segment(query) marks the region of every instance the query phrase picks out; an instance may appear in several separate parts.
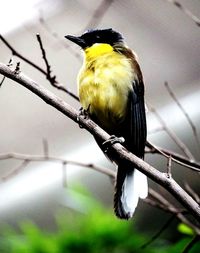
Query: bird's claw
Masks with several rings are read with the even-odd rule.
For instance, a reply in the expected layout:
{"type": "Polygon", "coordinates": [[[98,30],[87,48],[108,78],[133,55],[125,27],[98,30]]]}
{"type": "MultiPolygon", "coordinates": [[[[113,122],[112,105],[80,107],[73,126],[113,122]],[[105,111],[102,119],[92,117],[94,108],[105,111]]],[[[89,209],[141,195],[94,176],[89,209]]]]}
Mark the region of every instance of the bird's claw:
{"type": "Polygon", "coordinates": [[[103,142],[102,146],[105,147],[104,152],[106,153],[108,150],[110,145],[111,146],[115,144],[115,143],[119,143],[121,144],[125,142],[125,139],[122,137],[116,137],[115,135],[111,135],[109,139],[103,142]]]}
{"type": "MultiPolygon", "coordinates": [[[[87,109],[84,109],[82,106],[79,110],[79,114],[77,116],[77,121],[78,123],[80,121],[80,117],[84,117],[82,118],[87,119],[89,118],[89,110],[90,106],[89,105],[87,109]]],[[[82,125],[79,123],[79,127],[82,128],[82,125]]]]}

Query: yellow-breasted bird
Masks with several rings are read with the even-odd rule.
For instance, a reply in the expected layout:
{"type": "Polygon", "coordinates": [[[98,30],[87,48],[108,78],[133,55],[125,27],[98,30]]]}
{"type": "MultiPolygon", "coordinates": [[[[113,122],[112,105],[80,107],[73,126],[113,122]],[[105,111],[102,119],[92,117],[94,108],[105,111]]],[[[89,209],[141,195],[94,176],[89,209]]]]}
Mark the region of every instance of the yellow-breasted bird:
{"type": "MultiPolygon", "coordinates": [[[[144,86],[142,74],[135,53],[125,45],[122,35],[112,29],[104,29],[102,30],[89,30],[80,36],[67,35],[66,38],[80,46],[83,50],[84,54],[84,62],[82,67],[78,76],[78,85],[80,101],[84,110],[88,110],[90,117],[106,131],[112,135],[125,137],[124,146],[135,155],[143,159],[146,139],[146,121],[144,97],[144,86]]],[[[123,219],[129,219],[133,214],[138,203],[139,198],[145,198],[148,193],[147,177],[136,169],[132,168],[129,163],[122,161],[118,165],[115,194],[114,199],[114,209],[117,216],[123,219]]],[[[98,145],[102,148],[102,144],[97,140],[98,145]]]]}

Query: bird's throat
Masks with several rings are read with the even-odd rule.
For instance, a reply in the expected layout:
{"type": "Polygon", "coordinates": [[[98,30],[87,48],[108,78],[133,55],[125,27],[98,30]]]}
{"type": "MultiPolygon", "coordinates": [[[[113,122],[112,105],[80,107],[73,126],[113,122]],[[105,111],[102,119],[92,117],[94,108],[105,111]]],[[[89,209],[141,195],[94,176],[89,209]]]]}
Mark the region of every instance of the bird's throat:
{"type": "Polygon", "coordinates": [[[94,44],[90,47],[85,49],[85,53],[86,59],[89,59],[87,60],[94,58],[101,56],[101,55],[109,53],[113,51],[113,47],[111,45],[104,43],[96,43],[94,44]]]}

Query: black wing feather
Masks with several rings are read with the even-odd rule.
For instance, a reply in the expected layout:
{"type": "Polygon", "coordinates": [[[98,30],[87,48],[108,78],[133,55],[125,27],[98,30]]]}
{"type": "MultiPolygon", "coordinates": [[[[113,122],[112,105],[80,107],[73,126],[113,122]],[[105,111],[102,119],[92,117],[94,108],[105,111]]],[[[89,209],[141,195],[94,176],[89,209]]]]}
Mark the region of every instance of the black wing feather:
{"type": "Polygon", "coordinates": [[[144,101],[144,85],[142,81],[136,81],[134,82],[133,83],[133,90],[129,92],[128,104],[127,109],[127,113],[126,118],[122,124],[123,124],[121,134],[125,139],[125,145],[128,150],[132,152],[139,157],[142,158],[144,157],[144,151],[146,139],[146,131],[147,133],[146,126],[145,104],[144,101]]]}
{"type": "MultiPolygon", "coordinates": [[[[142,79],[140,83],[137,81],[133,82],[133,90],[129,94],[127,109],[127,113],[125,121],[122,123],[122,127],[119,134],[125,138],[124,146],[130,151],[140,158],[144,158],[144,153],[146,138],[146,117],[145,113],[144,92],[144,85],[142,79]]],[[[114,201],[114,209],[116,214],[119,218],[128,219],[131,217],[124,211],[123,206],[121,202],[122,190],[124,181],[126,176],[133,171],[132,165],[127,163],[123,162],[118,165],[117,179],[116,181],[114,201]]]]}

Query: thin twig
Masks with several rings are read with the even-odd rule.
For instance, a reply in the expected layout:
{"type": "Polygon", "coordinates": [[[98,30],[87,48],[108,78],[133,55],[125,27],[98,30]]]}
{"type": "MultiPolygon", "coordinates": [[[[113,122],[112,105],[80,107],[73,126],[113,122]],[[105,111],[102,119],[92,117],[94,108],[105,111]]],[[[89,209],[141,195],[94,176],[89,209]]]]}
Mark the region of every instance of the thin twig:
{"type": "Polygon", "coordinates": [[[153,153],[160,154],[168,159],[171,155],[171,160],[176,163],[180,165],[195,171],[198,172],[200,172],[200,164],[194,161],[192,161],[185,157],[181,155],[166,149],[161,148],[156,146],[148,141],[147,140],[146,145],[149,149],[146,153],[153,153]]]}
{"type": "Polygon", "coordinates": [[[36,69],[43,74],[46,75],[46,72],[36,64],[30,60],[25,57],[14,49],[2,35],[0,33],[0,38],[5,45],[10,49],[14,57],[15,56],[16,56],[23,60],[24,62],[28,63],[28,64],[36,69]]]}
{"type": "MultiPolygon", "coordinates": [[[[59,163],[62,165],[63,171],[63,186],[66,186],[67,182],[66,177],[66,165],[69,164],[77,166],[79,166],[92,169],[108,176],[112,179],[112,183],[115,178],[116,174],[113,170],[95,165],[93,164],[86,164],[81,162],[73,161],[55,157],[50,156],[49,154],[47,158],[46,155],[39,156],[27,154],[13,153],[7,153],[3,154],[4,153],[0,154],[0,160],[14,159],[23,161],[21,162],[23,163],[11,172],[13,173],[7,174],[9,175],[3,177],[2,180],[5,181],[12,177],[18,173],[27,166],[28,163],[33,162],[42,162],[40,161],[47,162],[54,162],[59,163]]],[[[149,195],[154,198],[157,202],[156,202],[152,199],[145,199],[144,201],[149,204],[156,207],[161,209],[164,211],[174,214],[176,214],[179,219],[183,222],[191,226],[192,228],[192,224],[189,223],[186,218],[184,219],[183,220],[183,216],[179,216],[184,213],[185,213],[185,210],[175,208],[162,196],[161,195],[150,188],[149,191],[149,195]]],[[[195,231],[195,226],[194,229],[195,231]]]]}
{"type": "Polygon", "coordinates": [[[196,16],[190,11],[179,2],[174,0],[166,0],[170,3],[173,4],[177,7],[190,18],[194,21],[197,26],[200,26],[200,19],[196,16]]]}
{"type": "Polygon", "coordinates": [[[67,89],[56,80],[56,76],[54,75],[53,77],[51,74],[52,70],[51,72],[51,67],[48,61],[46,56],[46,52],[43,45],[41,38],[39,34],[36,34],[37,39],[39,43],[42,54],[42,56],[44,60],[46,67],[46,76],[47,80],[51,83],[52,86],[67,93],[69,95],[77,100],[79,100],[76,95],[75,95],[70,91],[67,89]]]}
{"type": "Polygon", "coordinates": [[[178,209],[176,211],[174,210],[169,209],[169,206],[167,206],[155,200],[148,197],[149,198],[144,199],[143,201],[148,204],[152,206],[162,210],[163,211],[168,212],[166,213],[171,213],[175,214],[180,213],[183,211],[178,209]]]}
{"type": "Polygon", "coordinates": [[[114,0],[103,0],[98,7],[93,13],[93,14],[91,18],[87,24],[82,31],[83,32],[88,29],[94,28],[97,27],[97,26],[103,18],[106,13],[114,0]]]}
{"type": "Polygon", "coordinates": [[[15,176],[20,172],[28,165],[30,161],[28,160],[23,160],[21,164],[11,171],[11,172],[6,175],[2,177],[1,178],[2,181],[4,182],[8,180],[10,178],[14,176],[15,176]]]}
{"type": "Polygon", "coordinates": [[[62,165],[62,175],[63,177],[62,184],[65,189],[67,186],[67,173],[66,175],[67,171],[67,162],[63,162],[62,165]]]}
{"type": "Polygon", "coordinates": [[[2,87],[3,82],[4,82],[6,77],[4,75],[0,83],[0,87],[2,87]]]}
{"type": "Polygon", "coordinates": [[[51,67],[48,61],[46,56],[46,52],[43,46],[43,44],[41,38],[39,34],[36,34],[37,40],[38,42],[42,53],[42,57],[45,63],[46,67],[46,71],[47,75],[46,76],[47,80],[49,80],[50,81],[52,85],[56,83],[57,83],[56,76],[54,75],[53,77],[51,74],[52,72],[51,67]]]}
{"type": "MultiPolygon", "coordinates": [[[[13,60],[14,59],[10,58],[8,64],[7,65],[8,67],[12,66],[13,62],[13,60]]],[[[5,76],[3,76],[2,81],[0,83],[0,87],[2,87],[2,85],[5,80],[5,76]]]]}
{"type": "Polygon", "coordinates": [[[67,163],[65,164],[70,164],[76,166],[86,167],[92,169],[93,169],[99,172],[107,175],[112,178],[115,178],[115,172],[112,170],[104,167],[93,165],[95,164],[88,163],[84,163],[76,161],[68,160],[56,157],[50,156],[49,153],[47,157],[46,154],[46,150],[44,154],[45,155],[35,155],[16,153],[1,153],[0,156],[0,160],[14,159],[19,160],[31,162],[42,162],[40,161],[46,162],[44,161],[50,162],[48,161],[62,164],[67,163]]]}
{"type": "Polygon", "coordinates": [[[163,127],[164,129],[172,139],[182,151],[190,160],[195,160],[194,156],[192,154],[188,148],[178,137],[174,132],[170,129],[162,118],[154,107],[148,104],[148,108],[153,114],[154,112],[154,114],[160,123],[163,127]]]}
{"type": "Polygon", "coordinates": [[[196,201],[196,202],[200,204],[200,198],[197,193],[193,190],[187,182],[185,183],[185,187],[188,192],[196,201]]]}
{"type": "Polygon", "coordinates": [[[44,156],[47,160],[49,157],[49,148],[47,139],[43,138],[43,150],[44,156]]]}
{"type": "Polygon", "coordinates": [[[159,127],[158,127],[154,129],[148,131],[148,135],[151,135],[162,131],[165,129],[161,126],[159,127]]]}
{"type": "Polygon", "coordinates": [[[166,88],[168,92],[179,108],[187,120],[189,124],[191,127],[194,137],[195,140],[197,144],[199,151],[200,149],[200,142],[199,137],[197,133],[197,130],[194,124],[189,115],[185,110],[177,98],[175,94],[170,87],[168,83],[169,82],[166,82],[164,83],[166,88]]]}
{"type": "MultiPolygon", "coordinates": [[[[87,25],[78,33],[82,33],[86,31],[85,30],[93,28],[98,26],[98,25],[103,18],[103,17],[108,10],[110,5],[111,5],[114,0],[103,0],[98,7],[94,12],[91,18],[88,22],[87,25]]],[[[60,37],[58,33],[52,30],[52,28],[48,25],[41,12],[40,14],[39,21],[41,26],[45,29],[45,31],[53,37],[61,46],[69,51],[74,57],[80,61],[81,61],[81,57],[79,53],[75,50],[74,49],[71,45],[67,43],[61,38],[60,37]]]]}
{"type": "Polygon", "coordinates": [[[186,247],[182,253],[188,253],[196,243],[200,241],[200,236],[199,235],[195,235],[197,236],[194,236],[192,240],[190,242],[186,247]]]}
{"type": "Polygon", "coordinates": [[[157,233],[150,238],[150,240],[149,240],[140,247],[141,249],[145,249],[146,248],[156,240],[169,226],[176,217],[176,214],[173,214],[164,224],[157,233]]]}
{"type": "Polygon", "coordinates": [[[51,27],[50,27],[42,16],[42,14],[39,19],[39,21],[41,25],[46,31],[47,32],[64,48],[68,50],[69,50],[70,53],[76,58],[80,61],[81,59],[81,57],[79,53],[78,54],[76,49],[75,51],[74,48],[69,44],[65,42],[67,41],[65,41],[59,37],[58,33],[52,30],[51,27]]]}
{"type": "Polygon", "coordinates": [[[163,196],[157,191],[157,192],[151,188],[149,188],[149,196],[153,197],[157,202],[161,204],[161,207],[158,203],[158,207],[165,211],[176,214],[178,219],[182,222],[189,226],[190,227],[194,230],[196,234],[200,235],[200,230],[199,226],[196,226],[196,224],[191,222],[188,218],[186,218],[184,214],[185,214],[189,213],[185,210],[180,210],[178,209],[163,196]],[[164,207],[164,208],[162,207],[163,205],[164,207]]]}
{"type": "MultiPolygon", "coordinates": [[[[9,48],[14,56],[16,56],[21,59],[25,62],[29,64],[31,66],[36,69],[41,73],[46,76],[47,76],[48,73],[43,69],[36,64],[25,57],[14,49],[2,35],[0,33],[0,38],[5,45],[9,48]]],[[[58,82],[56,82],[55,84],[54,82],[54,87],[58,88],[57,89],[61,90],[72,97],[76,100],[79,101],[79,100],[78,96],[77,96],[68,89],[65,88],[64,85],[58,82]]],[[[53,85],[52,82],[51,84],[53,85]]]]}
{"type": "Polygon", "coordinates": [[[172,176],[171,171],[172,162],[172,158],[173,157],[169,156],[167,164],[167,174],[169,178],[172,176]]]}

